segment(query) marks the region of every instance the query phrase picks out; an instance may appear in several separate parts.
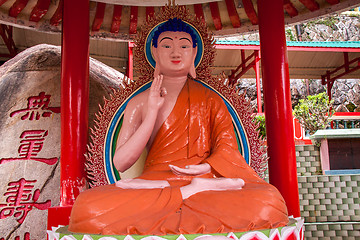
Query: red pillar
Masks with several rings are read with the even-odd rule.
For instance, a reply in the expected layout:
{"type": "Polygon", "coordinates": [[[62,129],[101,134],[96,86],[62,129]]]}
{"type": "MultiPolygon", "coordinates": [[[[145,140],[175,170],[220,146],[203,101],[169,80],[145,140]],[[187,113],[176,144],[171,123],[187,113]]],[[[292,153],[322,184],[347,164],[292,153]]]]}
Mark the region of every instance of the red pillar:
{"type": "Polygon", "coordinates": [[[285,199],[288,209],[289,214],[299,218],[300,214],[299,199],[297,176],[292,112],[289,73],[285,33],[284,20],[283,0],[275,0],[271,1],[265,0],[259,0],[258,5],[260,44],[262,64],[262,72],[266,125],[269,162],[269,173],[270,183],[277,187],[285,199]]]}
{"type": "Polygon", "coordinates": [[[64,0],[63,6],[62,41],[61,92],[61,185],[60,206],[72,206],[79,192],[85,187],[84,155],[88,138],[88,119],[89,85],[89,0],[64,0]]]}
{"type": "Polygon", "coordinates": [[[261,98],[262,100],[261,93],[260,76],[260,56],[258,49],[255,54],[255,64],[254,69],[256,78],[256,82],[257,98],[257,103],[258,113],[262,113],[262,103],[261,98]]]}
{"type": "Polygon", "coordinates": [[[129,40],[128,45],[128,63],[127,76],[131,79],[133,80],[133,52],[134,42],[130,42],[129,40]]]}

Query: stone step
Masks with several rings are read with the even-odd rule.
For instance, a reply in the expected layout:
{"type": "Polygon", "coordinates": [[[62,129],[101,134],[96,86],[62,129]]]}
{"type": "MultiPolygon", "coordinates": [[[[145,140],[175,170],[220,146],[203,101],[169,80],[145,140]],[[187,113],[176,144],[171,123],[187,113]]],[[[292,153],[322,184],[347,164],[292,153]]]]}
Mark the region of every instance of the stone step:
{"type": "Polygon", "coordinates": [[[360,239],[360,174],[352,171],[340,173],[339,175],[332,175],[332,173],[325,175],[321,175],[321,168],[319,148],[313,145],[296,145],[296,154],[299,191],[300,207],[301,215],[305,220],[305,239],[335,239],[360,239]]]}
{"type": "Polygon", "coordinates": [[[306,240],[317,240],[317,239],[321,240],[325,239],[336,240],[340,240],[344,239],[349,240],[356,240],[360,239],[360,222],[328,222],[324,223],[304,223],[305,229],[305,233],[304,235],[306,240]]]}
{"type": "MultiPolygon", "coordinates": [[[[320,157],[320,152],[319,147],[312,145],[297,145],[295,146],[296,154],[297,175],[302,176],[321,175],[322,173],[320,157]]],[[[267,178],[268,174],[268,170],[265,171],[265,175],[267,178]]]]}
{"type": "Polygon", "coordinates": [[[328,175],[298,176],[300,205],[301,216],[304,218],[306,223],[315,222],[325,222],[360,221],[360,199],[359,195],[360,189],[360,174],[356,174],[352,175],[328,175]]]}
{"type": "Polygon", "coordinates": [[[318,175],[322,173],[321,169],[320,152],[319,147],[318,147],[314,145],[296,145],[295,148],[296,152],[297,172],[299,176],[303,176],[318,175]]]}

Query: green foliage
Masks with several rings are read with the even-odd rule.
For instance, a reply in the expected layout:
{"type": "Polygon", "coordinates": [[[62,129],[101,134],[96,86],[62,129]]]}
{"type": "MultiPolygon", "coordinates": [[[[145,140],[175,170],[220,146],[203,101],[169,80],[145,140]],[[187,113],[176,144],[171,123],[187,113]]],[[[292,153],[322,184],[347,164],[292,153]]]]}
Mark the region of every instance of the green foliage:
{"type": "Polygon", "coordinates": [[[315,20],[315,24],[322,24],[327,26],[333,29],[337,29],[336,24],[339,20],[333,17],[326,17],[328,18],[323,18],[316,21],[315,20]]]}
{"type": "Polygon", "coordinates": [[[297,41],[297,39],[294,35],[291,29],[286,29],[285,33],[287,38],[291,40],[289,41],[297,41]]]}
{"type": "Polygon", "coordinates": [[[265,139],[266,137],[266,131],[265,120],[265,116],[263,115],[256,115],[254,119],[255,123],[259,125],[257,129],[259,132],[259,136],[261,139],[265,139]]]}
{"type": "Polygon", "coordinates": [[[311,27],[316,25],[320,25],[321,24],[329,27],[335,30],[337,27],[336,25],[339,21],[339,17],[337,16],[328,16],[330,17],[326,17],[311,21],[308,22],[304,25],[307,27],[311,27]]]}
{"type": "Polygon", "coordinates": [[[330,117],[333,115],[334,111],[330,110],[332,105],[333,101],[329,102],[329,98],[325,92],[319,94],[307,96],[307,99],[301,99],[298,105],[296,105],[293,112],[294,116],[298,119],[304,128],[309,131],[310,134],[314,134],[318,130],[326,128],[330,122],[329,116],[330,117]]]}
{"type": "Polygon", "coordinates": [[[351,102],[347,104],[346,107],[349,111],[350,112],[354,112],[355,108],[356,110],[356,105],[355,105],[351,102]]]}

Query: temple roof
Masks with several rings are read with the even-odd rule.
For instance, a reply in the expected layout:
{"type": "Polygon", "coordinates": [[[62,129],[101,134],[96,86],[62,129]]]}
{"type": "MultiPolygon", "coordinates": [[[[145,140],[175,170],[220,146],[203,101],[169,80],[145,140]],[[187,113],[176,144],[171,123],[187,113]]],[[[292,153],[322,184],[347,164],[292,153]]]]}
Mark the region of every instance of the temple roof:
{"type": "MultiPolygon", "coordinates": [[[[321,79],[321,76],[326,74],[326,71],[332,71],[345,64],[345,57],[349,62],[349,70],[358,68],[360,53],[360,41],[334,42],[303,42],[287,41],[288,58],[290,79],[321,79]]],[[[242,63],[241,51],[244,51],[244,57],[247,58],[255,51],[260,49],[260,45],[259,41],[226,41],[218,40],[216,43],[217,53],[215,59],[214,74],[218,74],[223,71],[228,75],[242,63]]],[[[339,69],[339,71],[331,75],[334,76],[347,72],[349,72],[341,77],[344,78],[360,79],[360,71],[347,71],[344,69],[339,69]]],[[[252,67],[241,76],[243,78],[255,78],[255,73],[252,67]]],[[[250,63],[253,59],[251,57],[246,65],[250,63]]]]}
{"type": "MultiPolygon", "coordinates": [[[[137,31],[140,24],[144,22],[149,15],[159,13],[162,6],[163,6],[169,1],[165,0],[96,0],[90,2],[90,29],[92,37],[111,38],[122,40],[126,40],[132,37],[137,31]]],[[[174,2],[177,4],[185,4],[189,11],[199,17],[203,17],[208,25],[210,30],[217,36],[227,36],[242,33],[257,31],[258,27],[257,0],[181,0],[174,2]]],[[[62,0],[0,0],[0,23],[17,27],[35,29],[39,31],[50,32],[61,32],[62,12],[62,0]]],[[[360,5],[360,0],[284,0],[285,25],[293,24],[332,13],[344,11],[356,7],[360,5]]]]}
{"type": "MultiPolygon", "coordinates": [[[[161,7],[169,2],[166,0],[99,0],[90,2],[90,33],[92,37],[90,41],[90,56],[124,73],[127,67],[128,53],[128,46],[127,41],[132,38],[148,15],[159,13],[161,7]]],[[[11,34],[14,45],[20,51],[32,46],[43,43],[61,45],[61,27],[62,17],[61,0],[0,0],[0,23],[14,27],[11,34]]],[[[214,35],[219,37],[234,36],[256,31],[258,27],[257,0],[177,0],[176,4],[185,4],[191,13],[203,17],[214,35]]],[[[289,69],[291,78],[313,78],[318,79],[329,70],[333,70],[344,64],[344,52],[348,52],[348,59],[350,60],[360,57],[360,42],[288,42],[289,69]]],[[[360,6],[360,0],[284,0],[285,24],[294,24],[333,13],[345,11],[360,6]]],[[[260,49],[259,42],[253,41],[223,41],[217,40],[217,55],[215,59],[214,75],[224,71],[227,75],[241,63],[241,49],[245,50],[245,57],[249,56],[255,50],[260,49]]],[[[0,56],[3,61],[9,59],[9,54],[3,39],[0,39],[0,56]]],[[[251,67],[242,77],[255,78],[255,73],[251,67]]],[[[358,70],[345,76],[345,78],[360,78],[358,70]]],[[[357,65],[353,63],[350,67],[357,65]]]]}

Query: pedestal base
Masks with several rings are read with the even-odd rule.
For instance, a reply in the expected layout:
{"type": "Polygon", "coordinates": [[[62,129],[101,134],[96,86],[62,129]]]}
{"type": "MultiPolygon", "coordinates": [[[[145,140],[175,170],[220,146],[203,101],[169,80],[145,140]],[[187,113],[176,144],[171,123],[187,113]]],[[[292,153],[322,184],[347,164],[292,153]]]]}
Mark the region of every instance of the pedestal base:
{"type": "Polygon", "coordinates": [[[293,219],[295,218],[290,217],[290,221],[288,226],[278,228],[274,229],[267,229],[254,231],[229,233],[219,234],[188,234],[156,236],[142,235],[123,235],[119,236],[113,235],[103,235],[71,233],[72,232],[67,231],[67,226],[63,227],[60,226],[47,231],[49,240],[119,240],[228,240],[291,240],[304,240],[304,220],[300,218],[293,219]]]}

